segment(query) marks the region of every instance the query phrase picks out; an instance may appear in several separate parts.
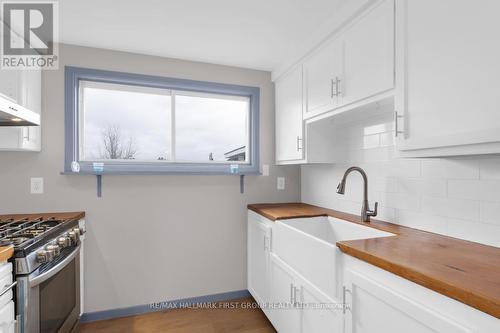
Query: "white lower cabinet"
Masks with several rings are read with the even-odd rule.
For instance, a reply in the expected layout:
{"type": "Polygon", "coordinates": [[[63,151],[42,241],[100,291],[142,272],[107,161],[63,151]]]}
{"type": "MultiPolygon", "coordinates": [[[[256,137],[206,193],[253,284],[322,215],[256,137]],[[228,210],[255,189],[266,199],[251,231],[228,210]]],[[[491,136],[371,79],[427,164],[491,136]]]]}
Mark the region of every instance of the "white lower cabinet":
{"type": "Polygon", "coordinates": [[[5,262],[0,264],[0,333],[14,333],[16,324],[15,317],[15,309],[14,304],[12,299],[13,297],[12,284],[13,280],[12,275],[12,263],[5,262]]]}
{"type": "Polygon", "coordinates": [[[15,315],[15,310],[14,303],[11,299],[9,302],[0,308],[0,332],[5,333],[14,333],[15,331],[15,324],[16,324],[14,319],[15,315]]]}
{"type": "Polygon", "coordinates": [[[346,273],[346,280],[344,285],[346,297],[346,302],[350,305],[350,310],[346,311],[345,324],[345,332],[369,333],[373,332],[396,333],[404,332],[409,333],[441,332],[446,333],[469,333],[473,331],[466,328],[424,305],[419,303],[389,287],[381,284],[359,273],[349,270],[346,273]]]}
{"type": "Polygon", "coordinates": [[[278,332],[292,333],[296,332],[305,333],[342,332],[342,326],[343,316],[339,303],[331,299],[296,272],[276,255],[271,253],[270,270],[270,304],[274,307],[270,312],[270,319],[278,332]]]}
{"type": "Polygon", "coordinates": [[[295,300],[298,289],[296,277],[292,269],[281,261],[276,255],[272,254],[270,264],[270,279],[269,318],[278,332],[295,333],[300,332],[300,312],[295,306],[295,300]]]}
{"type": "Polygon", "coordinates": [[[271,235],[271,227],[266,222],[259,219],[256,214],[250,213],[249,214],[247,230],[248,262],[248,289],[258,303],[264,303],[268,301],[269,283],[269,258],[271,235]]]}
{"type": "MultiPolygon", "coordinates": [[[[261,305],[264,312],[279,333],[334,333],[338,332],[353,333],[423,333],[428,332],[451,333],[485,333],[500,332],[500,320],[483,312],[389,272],[345,254],[336,263],[339,278],[336,285],[338,300],[329,296],[292,267],[284,258],[273,252],[273,243],[278,244],[273,238],[280,233],[280,229],[275,227],[281,222],[273,222],[253,212],[249,212],[248,229],[248,290],[261,305]]],[[[297,240],[297,248],[305,247],[304,244],[297,240]]]]}

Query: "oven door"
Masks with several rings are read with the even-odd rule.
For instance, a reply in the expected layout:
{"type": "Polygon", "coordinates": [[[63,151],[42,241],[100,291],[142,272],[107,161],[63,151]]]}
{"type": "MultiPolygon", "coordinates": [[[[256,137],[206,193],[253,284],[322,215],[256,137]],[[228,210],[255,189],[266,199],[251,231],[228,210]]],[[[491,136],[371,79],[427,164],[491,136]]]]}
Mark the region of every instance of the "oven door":
{"type": "Polygon", "coordinates": [[[17,306],[20,317],[20,333],[66,333],[71,332],[78,326],[80,311],[80,245],[74,248],[66,248],[57,259],[41,267],[30,275],[18,278],[18,302],[17,306]]]}

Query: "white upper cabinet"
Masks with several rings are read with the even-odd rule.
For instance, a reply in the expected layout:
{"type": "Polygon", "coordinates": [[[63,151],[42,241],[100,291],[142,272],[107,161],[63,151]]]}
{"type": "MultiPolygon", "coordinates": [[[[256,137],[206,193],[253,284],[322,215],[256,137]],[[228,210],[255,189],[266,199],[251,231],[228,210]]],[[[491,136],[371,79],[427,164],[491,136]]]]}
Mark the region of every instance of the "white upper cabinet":
{"type": "Polygon", "coordinates": [[[277,163],[304,159],[303,138],[302,101],[302,67],[298,66],[275,83],[276,115],[276,161],[277,163]]]}
{"type": "Polygon", "coordinates": [[[364,14],[343,33],[344,51],[344,81],[340,84],[342,99],[341,105],[346,105],[378,94],[393,89],[395,79],[394,56],[394,0],[386,0],[379,3],[364,14]]]}
{"type": "Polygon", "coordinates": [[[500,25],[498,14],[500,10],[500,0],[483,0],[479,2],[468,0],[402,0],[397,2],[396,14],[398,91],[396,95],[397,126],[399,130],[397,144],[406,156],[434,156],[500,153],[500,101],[498,97],[498,79],[500,75],[500,44],[498,40],[500,25]]]}
{"type": "MultiPolygon", "coordinates": [[[[18,104],[36,113],[41,114],[41,70],[0,70],[0,94],[18,104]]],[[[41,126],[20,126],[18,127],[0,127],[0,150],[9,151],[41,151],[41,126]]]]}
{"type": "MultiPolygon", "coordinates": [[[[305,102],[304,119],[308,119],[316,116],[342,107],[342,112],[348,110],[350,105],[378,95],[393,89],[395,80],[394,47],[394,15],[395,7],[394,0],[384,0],[377,3],[358,17],[351,23],[309,55],[303,62],[304,74],[304,90],[305,102]]],[[[359,106],[355,104],[352,108],[359,106]]]]}
{"type": "Polygon", "coordinates": [[[343,75],[342,60],[342,41],[339,39],[335,39],[323,45],[306,59],[303,65],[304,75],[305,108],[304,117],[306,119],[330,110],[339,105],[341,101],[341,93],[340,89],[343,75]]]}

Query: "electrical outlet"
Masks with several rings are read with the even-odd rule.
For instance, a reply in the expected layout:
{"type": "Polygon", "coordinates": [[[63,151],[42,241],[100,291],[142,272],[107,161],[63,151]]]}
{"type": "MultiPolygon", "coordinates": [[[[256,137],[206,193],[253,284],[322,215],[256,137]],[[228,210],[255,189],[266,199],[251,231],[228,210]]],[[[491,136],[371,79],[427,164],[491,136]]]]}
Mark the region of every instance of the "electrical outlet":
{"type": "Polygon", "coordinates": [[[263,166],[262,164],[262,171],[261,169],[262,176],[269,176],[269,165],[264,164],[263,166]]]}
{"type": "Polygon", "coordinates": [[[285,178],[283,177],[277,177],[277,189],[280,190],[284,190],[285,188],[285,178]]]}
{"type": "Polygon", "coordinates": [[[31,194],[43,194],[44,192],[44,185],[43,178],[39,177],[35,177],[37,178],[31,178],[31,194]]]}

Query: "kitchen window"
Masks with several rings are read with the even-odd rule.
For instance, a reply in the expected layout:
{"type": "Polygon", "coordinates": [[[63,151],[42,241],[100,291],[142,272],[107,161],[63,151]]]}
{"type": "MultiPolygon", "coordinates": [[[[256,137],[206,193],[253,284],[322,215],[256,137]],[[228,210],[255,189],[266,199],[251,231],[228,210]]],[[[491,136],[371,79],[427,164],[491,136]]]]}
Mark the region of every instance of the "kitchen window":
{"type": "Polygon", "coordinates": [[[259,88],[113,72],[70,67],[66,67],[66,155],[65,172],[72,172],[71,165],[78,161],[81,173],[95,173],[95,165],[102,162],[104,173],[156,173],[245,174],[258,173],[258,134],[259,88]]]}

